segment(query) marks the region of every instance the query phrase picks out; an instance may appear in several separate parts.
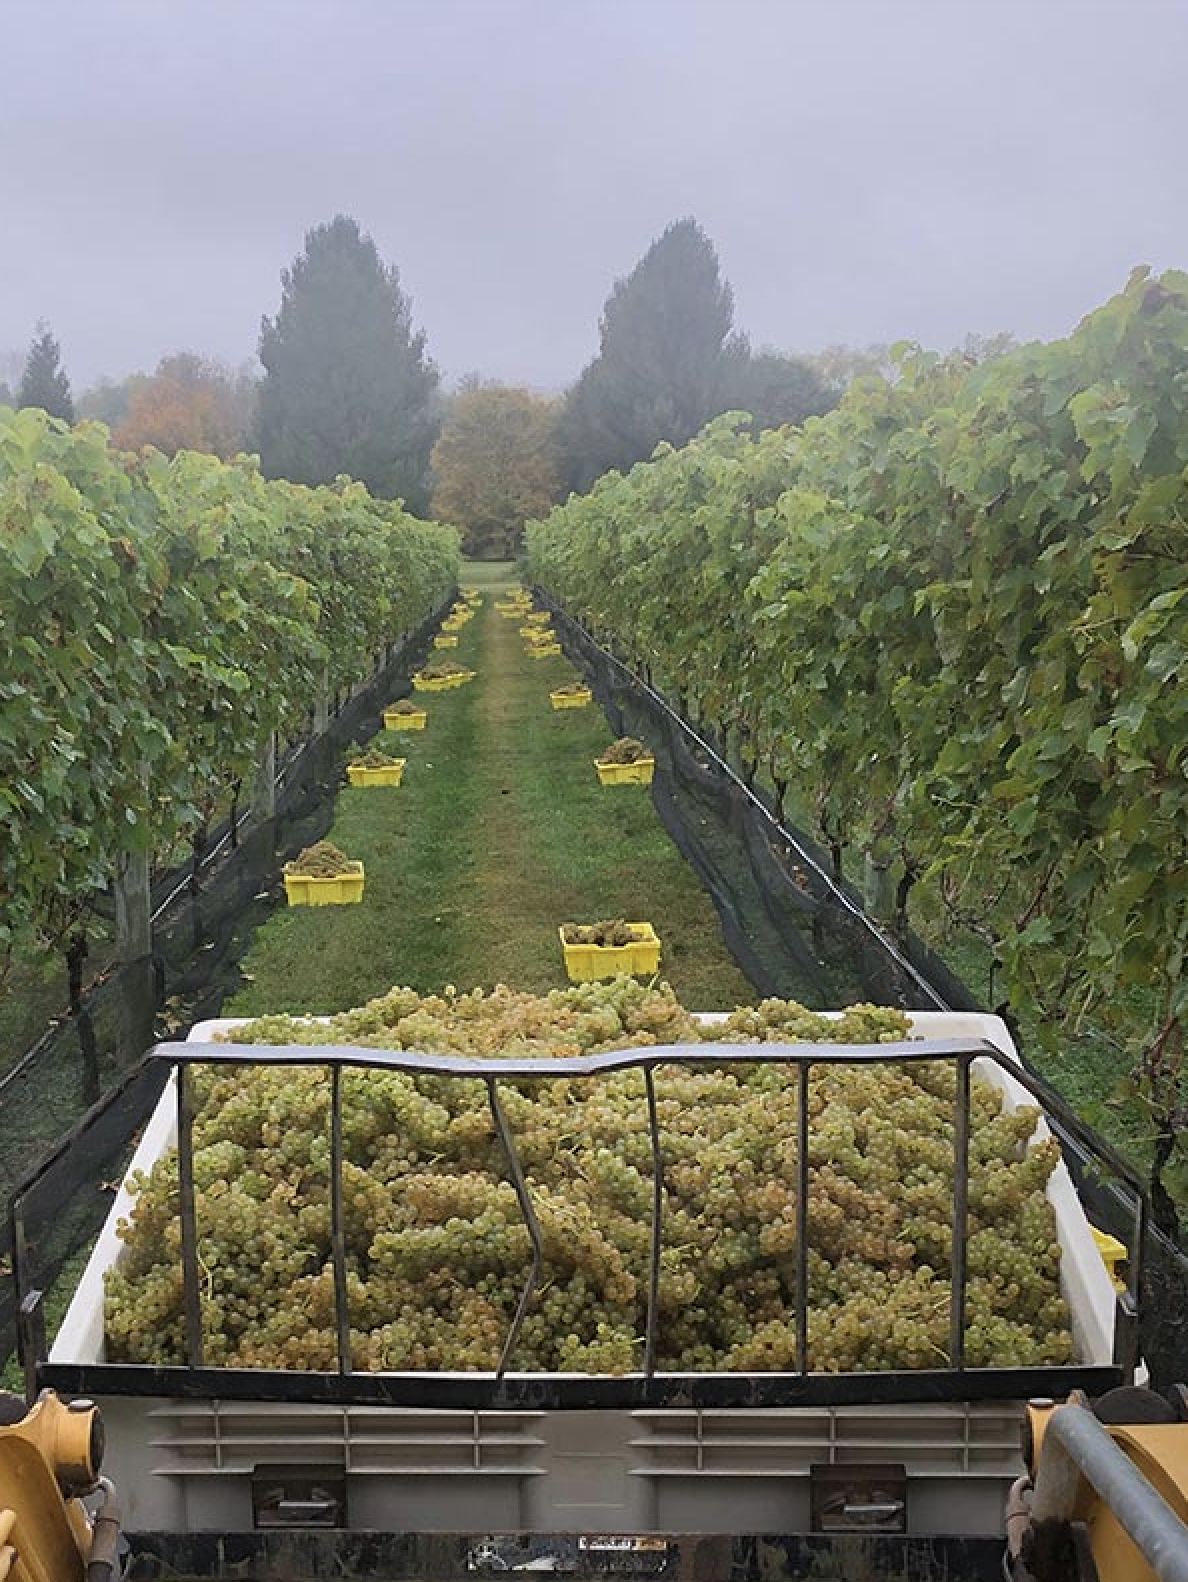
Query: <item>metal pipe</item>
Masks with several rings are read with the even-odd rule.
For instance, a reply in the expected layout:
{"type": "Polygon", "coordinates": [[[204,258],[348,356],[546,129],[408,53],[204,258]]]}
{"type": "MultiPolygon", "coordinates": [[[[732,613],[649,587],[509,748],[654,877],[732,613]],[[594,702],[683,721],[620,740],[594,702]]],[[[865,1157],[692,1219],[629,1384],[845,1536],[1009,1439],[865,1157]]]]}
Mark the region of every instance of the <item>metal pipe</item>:
{"type": "Polygon", "coordinates": [[[426,1054],[411,1050],[327,1044],[290,1045],[166,1042],[155,1045],[145,1058],[185,1065],[214,1065],[351,1066],[466,1079],[522,1081],[537,1078],[556,1080],[559,1075],[585,1078],[663,1064],[714,1069],[731,1064],[762,1065],[801,1063],[812,1065],[912,1064],[943,1059],[987,1057],[1013,1074],[1027,1075],[997,1045],[982,1037],[955,1036],[934,1039],[912,1038],[890,1043],[723,1043],[646,1045],[557,1058],[553,1056],[512,1057],[426,1054]]]}
{"type": "Polygon", "coordinates": [[[809,1132],[809,1063],[802,1062],[798,1065],[796,1240],[796,1370],[803,1375],[808,1373],[808,1314],[809,1292],[808,1256],[809,1132]]]}
{"type": "Polygon", "coordinates": [[[955,1104],[954,1202],[952,1224],[950,1311],[950,1365],[958,1370],[965,1366],[965,1323],[967,1288],[967,1251],[970,1130],[970,1060],[963,1056],[957,1062],[955,1104]]]}
{"type": "Polygon", "coordinates": [[[1095,1490],[1161,1582],[1188,1582],[1188,1528],[1088,1408],[1067,1404],[1053,1411],[1045,1428],[1032,1506],[1033,1530],[1046,1522],[1067,1523],[1073,1518],[1080,1480],[1084,1478],[1095,1490]]]}
{"type": "Polygon", "coordinates": [[[186,1362],[191,1366],[202,1366],[204,1362],[201,1299],[197,1269],[198,1256],[196,1214],[196,1196],[193,1169],[193,1133],[194,1111],[192,1072],[183,1064],[177,1071],[177,1152],[179,1187],[179,1213],[182,1261],[186,1362]]]}
{"type": "Polygon", "coordinates": [[[532,1258],[529,1274],[523,1290],[496,1369],[496,1379],[502,1379],[509,1365],[523,1324],[539,1288],[544,1258],[543,1238],[529,1189],[521,1165],[513,1136],[499,1098],[495,1077],[487,1077],[486,1085],[489,1106],[498,1137],[503,1149],[512,1183],[531,1242],[532,1258]]]}
{"type": "Polygon", "coordinates": [[[1031,1506],[1032,1484],[1030,1478],[1025,1475],[1016,1479],[1009,1490],[1006,1506],[1004,1525],[1007,1552],[1012,1562],[1020,1557],[1024,1537],[1031,1525],[1031,1506]]]}
{"type": "Polygon", "coordinates": [[[342,1067],[331,1067],[331,1154],[330,1171],[332,1264],[335,1299],[336,1340],[339,1372],[343,1374],[350,1372],[352,1367],[349,1310],[347,1287],[345,1219],[342,1176],[343,1162],[343,1146],[341,1088],[342,1067]]]}
{"type": "Polygon", "coordinates": [[[648,1109],[653,1181],[652,1219],[650,1243],[649,1286],[645,1347],[645,1374],[650,1379],[655,1371],[656,1361],[661,1263],[664,1184],[663,1161],[653,1068],[649,1065],[644,1067],[644,1074],[648,1109]]]}
{"type": "Polygon", "coordinates": [[[121,1516],[114,1486],[105,1476],[97,1479],[97,1486],[102,1492],[103,1500],[92,1522],[92,1539],[84,1582],[110,1582],[116,1571],[119,1558],[119,1543],[121,1516]]]}

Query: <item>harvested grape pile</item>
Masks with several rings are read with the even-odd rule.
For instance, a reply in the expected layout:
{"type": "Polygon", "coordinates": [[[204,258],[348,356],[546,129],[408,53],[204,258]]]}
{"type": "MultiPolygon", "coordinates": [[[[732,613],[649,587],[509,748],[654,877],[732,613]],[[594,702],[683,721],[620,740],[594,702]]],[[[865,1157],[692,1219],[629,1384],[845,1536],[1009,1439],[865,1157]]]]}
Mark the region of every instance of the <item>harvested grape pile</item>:
{"type": "Polygon", "coordinates": [[[347,763],[356,767],[370,768],[393,767],[403,761],[373,747],[365,749],[357,746],[347,753],[347,763]]]}
{"type": "Polygon", "coordinates": [[[466,667],[453,660],[444,660],[429,663],[423,666],[418,674],[425,679],[443,679],[466,672],[466,667]]]}
{"type": "Polygon", "coordinates": [[[324,840],[304,849],[294,860],[285,864],[283,871],[287,874],[321,878],[332,878],[357,871],[359,863],[347,857],[335,844],[324,840]]]}
{"type": "Polygon", "coordinates": [[[621,919],[601,921],[590,925],[564,924],[561,931],[563,941],[568,944],[581,944],[605,947],[622,947],[645,938],[644,933],[621,919]]]}
{"type": "Polygon", "coordinates": [[[652,756],[650,749],[636,738],[624,737],[616,740],[600,755],[598,761],[605,764],[632,764],[652,756]]]}
{"type": "MultiPolygon", "coordinates": [[[[860,1005],[832,1020],[776,999],[703,1027],[668,990],[621,978],[536,997],[507,990],[422,997],[405,988],[323,1023],[267,1017],[235,1033],[243,1043],[342,1043],[446,1053],[557,1057],[558,1077],[499,1084],[545,1242],[545,1269],[510,1366],[516,1369],[625,1373],[642,1365],[653,1183],[643,1076],[635,1070],[593,1080],[565,1075],[565,1057],[590,1051],[678,1042],[892,1042],[906,1036],[900,1011],[860,1005]]],[[[361,1370],[490,1369],[496,1366],[530,1265],[530,1246],[480,1081],[353,1069],[343,1077],[344,1191],[353,1365],[361,1370]]],[[[817,1067],[810,1084],[808,1361],[815,1371],[945,1366],[948,1345],[954,1070],[947,1062],[817,1067]]],[[[786,1064],[693,1070],[673,1063],[655,1068],[664,1161],[664,1239],[659,1282],[659,1365],[663,1370],[781,1370],[795,1367],[796,1085],[786,1064]]],[[[195,1176],[206,1361],[215,1364],[330,1369],[336,1365],[330,1236],[328,1076],[318,1068],[196,1069],[195,1176]]],[[[970,1366],[1066,1362],[1071,1354],[1053,1218],[1043,1187],[1058,1155],[1052,1142],[1025,1149],[1037,1112],[1003,1113],[996,1089],[973,1084],[967,1354],[970,1366]]],[[[176,1157],[170,1154],[140,1181],[120,1267],[108,1275],[106,1321],[109,1359],[164,1363],[183,1359],[176,1157]]]]}

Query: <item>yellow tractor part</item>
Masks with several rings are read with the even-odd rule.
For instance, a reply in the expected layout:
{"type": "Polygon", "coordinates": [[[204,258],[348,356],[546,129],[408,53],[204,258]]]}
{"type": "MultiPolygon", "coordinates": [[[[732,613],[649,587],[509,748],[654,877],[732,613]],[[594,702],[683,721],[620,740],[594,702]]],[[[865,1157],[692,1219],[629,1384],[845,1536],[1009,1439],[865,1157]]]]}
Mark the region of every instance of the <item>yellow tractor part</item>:
{"type": "MultiPolygon", "coordinates": [[[[1146,1479],[1169,1510],[1188,1529],[1188,1420],[1152,1422],[1102,1423],[1116,1446],[1146,1479]]],[[[1085,1476],[1080,1477],[1068,1513],[1069,1521],[1083,1523],[1099,1577],[1110,1582],[1159,1582],[1159,1575],[1147,1562],[1123,1526],[1113,1506],[1085,1476]]],[[[1030,1447],[1028,1459],[1033,1482],[1044,1464],[1044,1434],[1053,1412],[1064,1409],[1052,1402],[1028,1403],[1025,1442],[1030,1447]]]]}
{"type": "Polygon", "coordinates": [[[64,1403],[50,1390],[19,1420],[0,1427],[0,1582],[82,1582],[92,1551],[92,1525],[76,1496],[96,1487],[103,1450],[102,1427],[96,1407],[87,1402],[64,1403]]]}

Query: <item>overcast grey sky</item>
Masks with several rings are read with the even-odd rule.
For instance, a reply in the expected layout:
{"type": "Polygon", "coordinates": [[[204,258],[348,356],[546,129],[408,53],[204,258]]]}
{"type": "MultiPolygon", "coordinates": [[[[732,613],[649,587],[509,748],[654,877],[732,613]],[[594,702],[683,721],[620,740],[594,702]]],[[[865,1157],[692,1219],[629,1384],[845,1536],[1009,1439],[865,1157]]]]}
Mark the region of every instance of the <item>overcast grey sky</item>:
{"type": "Polygon", "coordinates": [[[0,0],[0,355],[26,348],[39,316],[51,322],[76,391],[104,374],[118,377],[184,348],[236,363],[254,355],[261,315],[276,312],[281,280],[309,227],[343,211],[355,217],[396,266],[441,370],[561,388],[595,351],[602,301],[671,219],[694,214],[711,236],[736,296],[736,323],[757,343],[795,350],[908,338],[947,348],[971,332],[1056,337],[1122,284],[1133,263],[1188,268],[1188,0],[447,0],[0,0]]]}

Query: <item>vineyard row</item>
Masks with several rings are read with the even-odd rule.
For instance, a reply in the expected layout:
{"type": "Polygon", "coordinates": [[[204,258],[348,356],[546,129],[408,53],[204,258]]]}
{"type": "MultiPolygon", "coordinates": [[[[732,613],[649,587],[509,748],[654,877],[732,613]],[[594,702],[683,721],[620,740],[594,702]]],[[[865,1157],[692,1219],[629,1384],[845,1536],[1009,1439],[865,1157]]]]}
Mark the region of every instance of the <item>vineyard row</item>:
{"type": "Polygon", "coordinates": [[[97,423],[68,428],[36,410],[0,411],[0,932],[0,952],[65,938],[81,924],[98,891],[118,885],[121,873],[203,832],[242,785],[251,787],[274,742],[303,735],[330,698],[358,687],[393,641],[422,623],[457,584],[459,539],[452,529],[421,522],[349,481],[315,489],[262,479],[249,458],[227,464],[202,454],[118,453],[97,423]]]}
{"type": "Polygon", "coordinates": [[[1063,342],[1027,346],[979,365],[902,348],[895,381],[860,380],[829,416],[750,439],[728,415],[680,451],[664,446],[625,476],[613,473],[527,530],[530,571],[539,584],[732,749],[745,768],[808,811],[839,872],[851,851],[888,877],[888,920],[906,929],[917,900],[989,943],[1016,1006],[1057,1027],[1062,1017],[1090,1017],[1128,1049],[1130,1080],[1152,1108],[1157,1183],[1188,1117],[1181,1053],[1188,1005],[1188,603],[1188,274],[1142,271],[1063,342]]]}

